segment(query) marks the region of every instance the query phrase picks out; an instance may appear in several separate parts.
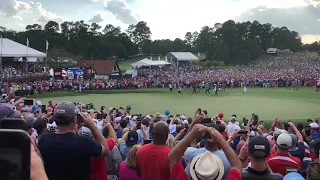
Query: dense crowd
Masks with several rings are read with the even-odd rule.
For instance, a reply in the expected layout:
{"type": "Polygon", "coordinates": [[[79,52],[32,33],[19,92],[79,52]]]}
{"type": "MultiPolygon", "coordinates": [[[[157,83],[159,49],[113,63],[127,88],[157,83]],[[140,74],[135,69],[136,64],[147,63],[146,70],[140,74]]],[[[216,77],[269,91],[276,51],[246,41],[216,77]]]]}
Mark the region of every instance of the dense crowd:
{"type": "MultiPolygon", "coordinates": [[[[46,91],[60,91],[64,90],[75,91],[103,90],[112,89],[143,88],[166,87],[171,87],[175,88],[182,87],[191,87],[202,88],[208,83],[210,88],[214,88],[214,84],[219,84],[223,87],[242,87],[246,84],[246,87],[262,87],[266,88],[277,87],[294,87],[298,86],[311,87],[316,87],[320,88],[320,60],[309,53],[288,53],[277,56],[269,56],[262,61],[258,61],[256,64],[252,64],[250,68],[216,69],[202,69],[199,65],[195,65],[189,62],[172,62],[172,64],[161,68],[139,68],[139,76],[128,79],[111,79],[95,78],[88,80],[81,79],[49,80],[40,80],[43,74],[42,72],[43,68],[35,64],[30,63],[28,67],[29,71],[28,76],[36,76],[35,81],[26,80],[12,81],[0,84],[2,94],[7,94],[10,90],[14,88],[24,92],[26,94],[37,94],[46,91]]],[[[21,76],[25,77],[23,67],[11,67],[5,67],[3,77],[17,77],[21,76]]]]}
{"type": "MultiPolygon", "coordinates": [[[[307,120],[306,125],[292,122],[282,122],[277,117],[269,128],[264,123],[257,114],[252,114],[249,119],[239,120],[236,114],[226,115],[222,112],[210,112],[215,116],[209,117],[209,110],[197,109],[192,116],[184,114],[174,114],[167,109],[162,113],[148,114],[144,115],[131,113],[135,107],[95,107],[93,103],[83,104],[72,102],[63,102],[55,103],[51,101],[46,105],[38,101],[33,105],[25,105],[26,99],[15,97],[13,90],[0,104],[0,119],[11,118],[17,118],[24,122],[26,129],[32,140],[31,157],[31,179],[70,180],[75,179],[108,180],[148,180],[153,179],[157,180],[220,179],[236,180],[241,179],[256,179],[275,180],[320,179],[319,153],[320,147],[320,140],[319,121],[313,119],[307,120]]],[[[10,172],[3,172],[3,164],[0,168],[1,179],[6,179],[10,172]]]]}
{"type": "Polygon", "coordinates": [[[25,63],[17,62],[7,63],[9,62],[4,62],[2,66],[4,67],[2,70],[2,80],[7,82],[18,81],[22,81],[30,79],[34,80],[35,79],[49,78],[49,74],[45,72],[45,70],[43,67],[36,63],[28,62],[27,64],[25,63]]]}

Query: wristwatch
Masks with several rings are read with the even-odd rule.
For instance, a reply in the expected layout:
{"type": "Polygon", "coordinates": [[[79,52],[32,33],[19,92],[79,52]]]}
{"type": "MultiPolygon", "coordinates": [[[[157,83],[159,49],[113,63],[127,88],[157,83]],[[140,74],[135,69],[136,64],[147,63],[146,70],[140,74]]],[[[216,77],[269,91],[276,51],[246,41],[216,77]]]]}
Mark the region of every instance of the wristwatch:
{"type": "Polygon", "coordinates": [[[107,123],[106,126],[111,125],[111,123],[107,123]]]}
{"type": "Polygon", "coordinates": [[[231,136],[229,136],[229,139],[233,140],[233,137],[231,136]]]}

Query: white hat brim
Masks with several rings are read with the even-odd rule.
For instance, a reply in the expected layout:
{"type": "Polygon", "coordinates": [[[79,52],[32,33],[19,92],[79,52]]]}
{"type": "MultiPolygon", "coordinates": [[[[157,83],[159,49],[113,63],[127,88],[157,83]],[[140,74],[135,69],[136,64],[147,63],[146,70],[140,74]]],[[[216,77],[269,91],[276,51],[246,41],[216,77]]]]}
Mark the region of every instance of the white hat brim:
{"type": "MultiPolygon", "coordinates": [[[[219,168],[219,177],[218,175],[217,180],[221,180],[224,174],[224,165],[222,161],[219,157],[219,156],[216,155],[211,153],[212,156],[218,164],[219,168]]],[[[205,154],[203,153],[198,155],[193,158],[190,164],[190,174],[193,180],[200,180],[196,175],[196,174],[193,168],[195,165],[195,164],[200,157],[201,156],[205,154]]],[[[208,180],[213,178],[214,177],[209,177],[207,178],[208,180]]],[[[203,180],[207,180],[205,179],[200,179],[203,180]]]]}

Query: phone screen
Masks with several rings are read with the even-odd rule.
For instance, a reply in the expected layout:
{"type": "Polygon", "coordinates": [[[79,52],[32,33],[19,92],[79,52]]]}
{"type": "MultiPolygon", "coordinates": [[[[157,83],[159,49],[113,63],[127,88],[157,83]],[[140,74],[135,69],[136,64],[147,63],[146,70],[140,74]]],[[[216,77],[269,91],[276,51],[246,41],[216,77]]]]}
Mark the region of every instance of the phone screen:
{"type": "Polygon", "coordinates": [[[102,120],[100,119],[105,119],[106,118],[106,114],[97,114],[97,119],[102,120]]]}
{"type": "Polygon", "coordinates": [[[144,145],[152,143],[152,140],[144,140],[144,145]]]}
{"type": "Polygon", "coordinates": [[[46,113],[46,105],[42,105],[41,108],[41,113],[46,113]]]}
{"type": "Polygon", "coordinates": [[[15,94],[15,96],[21,97],[25,95],[22,91],[16,91],[15,94]]]}
{"type": "Polygon", "coordinates": [[[8,177],[3,179],[9,179],[9,180],[13,179],[17,179],[20,180],[21,178],[21,172],[20,174],[22,167],[21,168],[22,162],[22,153],[20,149],[12,148],[0,148],[0,163],[2,167],[3,165],[4,170],[0,172],[0,177],[8,177]]]}
{"type": "Polygon", "coordinates": [[[30,99],[26,99],[25,101],[24,99],[24,105],[34,105],[34,100],[30,99]]]}
{"type": "Polygon", "coordinates": [[[18,119],[9,118],[7,119],[5,118],[0,121],[0,128],[3,129],[14,129],[25,130],[26,132],[27,128],[27,125],[24,120],[18,119]]]}
{"type": "Polygon", "coordinates": [[[246,130],[242,130],[244,129],[240,130],[239,129],[238,134],[247,134],[249,132],[246,130]]]}
{"type": "Polygon", "coordinates": [[[19,130],[6,130],[0,129],[0,137],[2,140],[0,143],[0,170],[0,175],[1,179],[14,180],[25,180],[30,179],[30,138],[26,132],[19,130]]]}
{"type": "Polygon", "coordinates": [[[79,123],[83,123],[84,121],[81,115],[79,114],[77,114],[77,122],[79,123]]]}

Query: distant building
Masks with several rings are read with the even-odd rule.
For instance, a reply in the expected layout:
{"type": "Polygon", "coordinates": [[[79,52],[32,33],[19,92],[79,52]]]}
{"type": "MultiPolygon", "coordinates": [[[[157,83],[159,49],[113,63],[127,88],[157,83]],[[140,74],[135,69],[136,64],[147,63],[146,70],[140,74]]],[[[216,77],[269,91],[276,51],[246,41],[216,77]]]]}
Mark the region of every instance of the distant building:
{"type": "Polygon", "coordinates": [[[276,55],[277,55],[279,50],[276,48],[268,48],[267,50],[267,54],[276,55]]]}
{"type": "Polygon", "coordinates": [[[94,78],[102,78],[109,79],[113,77],[111,76],[117,76],[121,75],[121,72],[119,67],[116,61],[114,60],[82,60],[78,61],[76,66],[81,68],[85,67],[86,68],[90,68],[92,69],[94,74],[94,78]]]}

